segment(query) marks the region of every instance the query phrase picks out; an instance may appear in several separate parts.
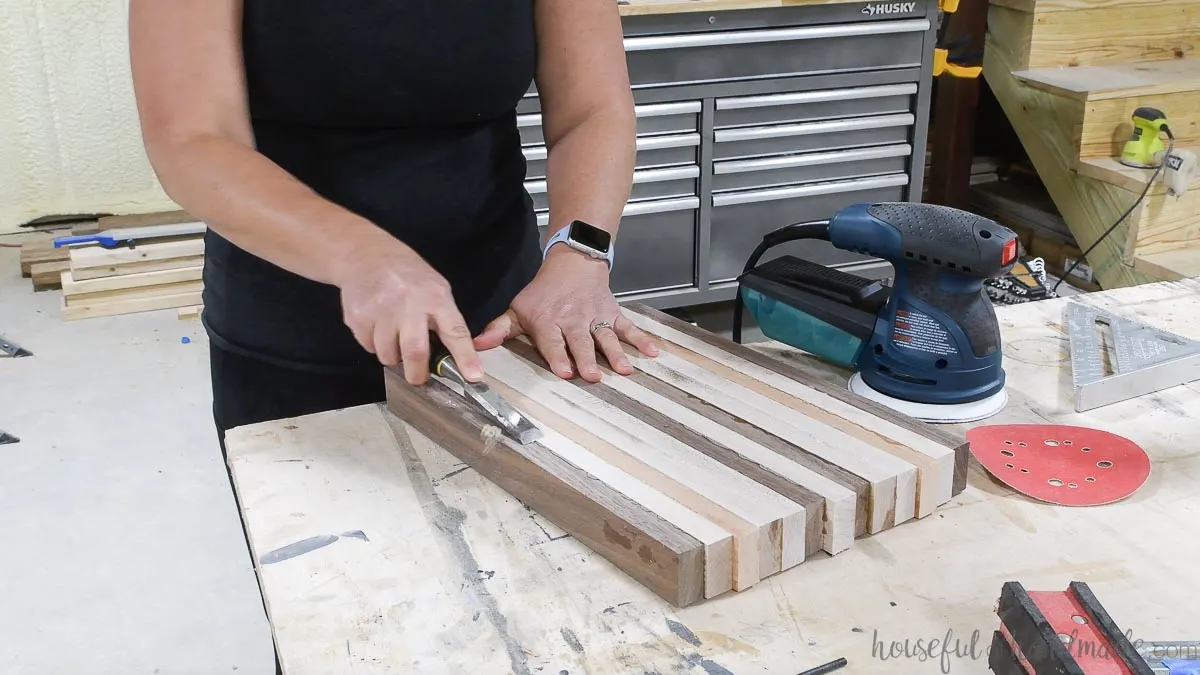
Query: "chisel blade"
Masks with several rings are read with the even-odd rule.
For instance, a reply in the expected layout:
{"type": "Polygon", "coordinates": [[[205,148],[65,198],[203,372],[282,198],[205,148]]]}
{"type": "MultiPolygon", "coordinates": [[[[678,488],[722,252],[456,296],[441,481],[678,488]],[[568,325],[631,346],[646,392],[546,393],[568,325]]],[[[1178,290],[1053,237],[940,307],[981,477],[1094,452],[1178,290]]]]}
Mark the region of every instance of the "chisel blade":
{"type": "Polygon", "coordinates": [[[523,445],[534,443],[543,437],[542,431],[531,421],[485,383],[467,381],[460,371],[445,346],[436,335],[431,333],[430,338],[431,347],[430,372],[450,380],[463,388],[464,393],[480,407],[500,426],[504,433],[523,445]]]}

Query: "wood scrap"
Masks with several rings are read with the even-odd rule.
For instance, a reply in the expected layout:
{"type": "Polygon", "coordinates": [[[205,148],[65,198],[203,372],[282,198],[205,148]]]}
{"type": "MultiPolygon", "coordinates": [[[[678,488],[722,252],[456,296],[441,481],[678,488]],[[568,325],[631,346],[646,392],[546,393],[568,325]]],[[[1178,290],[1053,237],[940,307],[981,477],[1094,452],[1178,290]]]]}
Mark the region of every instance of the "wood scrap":
{"type": "Polygon", "coordinates": [[[69,320],[156,310],[196,306],[202,302],[203,237],[192,236],[151,242],[135,246],[109,249],[98,246],[86,246],[70,249],[68,269],[60,273],[60,283],[63,290],[62,315],[69,320]]]}
{"type": "Polygon", "coordinates": [[[456,390],[436,380],[423,388],[408,385],[398,370],[385,370],[389,408],[400,419],[441,446],[672,603],[680,606],[746,588],[798,565],[820,550],[835,555],[851,548],[856,538],[887,530],[909,520],[928,517],[965,487],[968,447],[957,438],[825,383],[770,357],[641,305],[628,305],[624,314],[654,338],[660,352],[653,360],[626,349],[639,372],[623,377],[609,371],[600,383],[560,379],[551,372],[531,342],[522,338],[481,354],[491,387],[534,420],[546,438],[523,447],[504,436],[456,390]],[[645,528],[635,529],[638,540],[654,540],[643,555],[630,555],[630,537],[608,537],[605,524],[619,516],[591,497],[591,490],[620,495],[643,516],[618,520],[625,529],[636,521],[669,524],[670,541],[645,528]],[[529,466],[552,461],[559,469],[531,475],[529,466]],[[670,552],[672,564],[666,569],[652,551],[670,552]],[[566,489],[572,497],[569,503],[547,498],[566,489]],[[684,550],[701,574],[680,564],[684,550]]]}

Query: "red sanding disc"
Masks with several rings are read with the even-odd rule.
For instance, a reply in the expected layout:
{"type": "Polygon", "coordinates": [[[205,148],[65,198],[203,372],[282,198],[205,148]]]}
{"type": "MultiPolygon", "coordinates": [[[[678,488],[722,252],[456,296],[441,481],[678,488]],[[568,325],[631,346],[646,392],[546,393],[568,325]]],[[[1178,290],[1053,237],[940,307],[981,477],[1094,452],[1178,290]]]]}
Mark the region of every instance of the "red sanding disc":
{"type": "Polygon", "coordinates": [[[993,476],[1015,490],[1042,501],[1067,506],[1087,506],[1113,503],[1132,495],[1146,482],[1150,473],[1150,460],[1142,448],[1129,440],[1107,432],[1083,427],[1032,424],[1028,425],[993,425],[976,427],[967,433],[972,453],[993,476]]]}

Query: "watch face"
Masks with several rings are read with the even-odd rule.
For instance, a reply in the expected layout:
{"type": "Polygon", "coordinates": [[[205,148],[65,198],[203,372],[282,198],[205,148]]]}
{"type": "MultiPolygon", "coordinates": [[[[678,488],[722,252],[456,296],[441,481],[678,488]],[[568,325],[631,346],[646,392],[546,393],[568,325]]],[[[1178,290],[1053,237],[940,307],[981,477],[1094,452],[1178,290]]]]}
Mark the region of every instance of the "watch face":
{"type": "Polygon", "coordinates": [[[579,244],[598,251],[602,253],[607,253],[611,244],[611,233],[581,221],[574,221],[571,226],[570,238],[579,244]]]}

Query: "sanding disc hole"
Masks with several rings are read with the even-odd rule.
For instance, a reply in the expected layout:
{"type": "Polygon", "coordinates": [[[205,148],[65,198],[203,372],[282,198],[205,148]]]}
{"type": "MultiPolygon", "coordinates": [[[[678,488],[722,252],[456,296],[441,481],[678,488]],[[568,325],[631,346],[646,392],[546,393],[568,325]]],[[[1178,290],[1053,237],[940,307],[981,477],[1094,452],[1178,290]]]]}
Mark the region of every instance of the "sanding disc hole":
{"type": "Polygon", "coordinates": [[[1018,445],[1022,447],[1027,447],[1027,444],[1024,442],[1019,442],[1018,445]]]}
{"type": "Polygon", "coordinates": [[[1006,440],[1003,442],[1007,445],[1011,445],[1010,446],[1014,444],[1011,440],[1006,440]]]}
{"type": "Polygon", "coordinates": [[[1097,467],[1104,469],[1110,468],[1114,465],[1109,461],[1105,460],[1097,463],[1097,467]]]}
{"type": "Polygon", "coordinates": [[[1068,483],[1068,487],[1074,489],[1074,488],[1078,488],[1078,484],[1073,482],[1072,483],[1068,483]]]}
{"type": "Polygon", "coordinates": [[[1078,624],[1086,624],[1087,622],[1086,618],[1080,615],[1074,615],[1072,618],[1073,621],[1078,624]]]}
{"type": "Polygon", "coordinates": [[[1091,448],[1089,447],[1084,447],[1080,449],[1082,450],[1080,451],[1087,453],[1091,452],[1091,448]]]}
{"type": "Polygon", "coordinates": [[[1011,463],[1006,463],[1005,466],[1010,469],[1014,468],[1014,465],[1011,463]]]}
{"type": "Polygon", "coordinates": [[[1094,482],[1097,480],[1093,477],[1089,477],[1091,476],[1087,477],[1084,479],[1088,482],[1094,482]]]}
{"type": "Polygon", "coordinates": [[[1071,642],[1073,638],[1069,635],[1059,633],[1058,637],[1062,643],[1067,644],[1071,642]]]}
{"type": "Polygon", "coordinates": [[[1049,484],[1056,487],[1060,487],[1064,485],[1064,483],[1061,479],[1053,478],[1048,480],[1049,484]]]}
{"type": "Polygon", "coordinates": [[[1021,473],[1025,473],[1027,474],[1031,472],[1026,468],[1021,468],[1020,471],[1021,473]]]}
{"type": "Polygon", "coordinates": [[[1057,440],[1048,439],[1044,441],[1045,445],[1052,447],[1056,447],[1060,444],[1057,440]]]}
{"type": "Polygon", "coordinates": [[[1002,450],[1001,453],[1004,456],[1009,457],[1013,457],[1015,456],[1013,452],[1008,450],[1002,450]]]}
{"type": "Polygon", "coordinates": [[[1072,441],[1070,440],[1066,440],[1062,443],[1064,443],[1064,445],[1072,445],[1072,441]]]}

